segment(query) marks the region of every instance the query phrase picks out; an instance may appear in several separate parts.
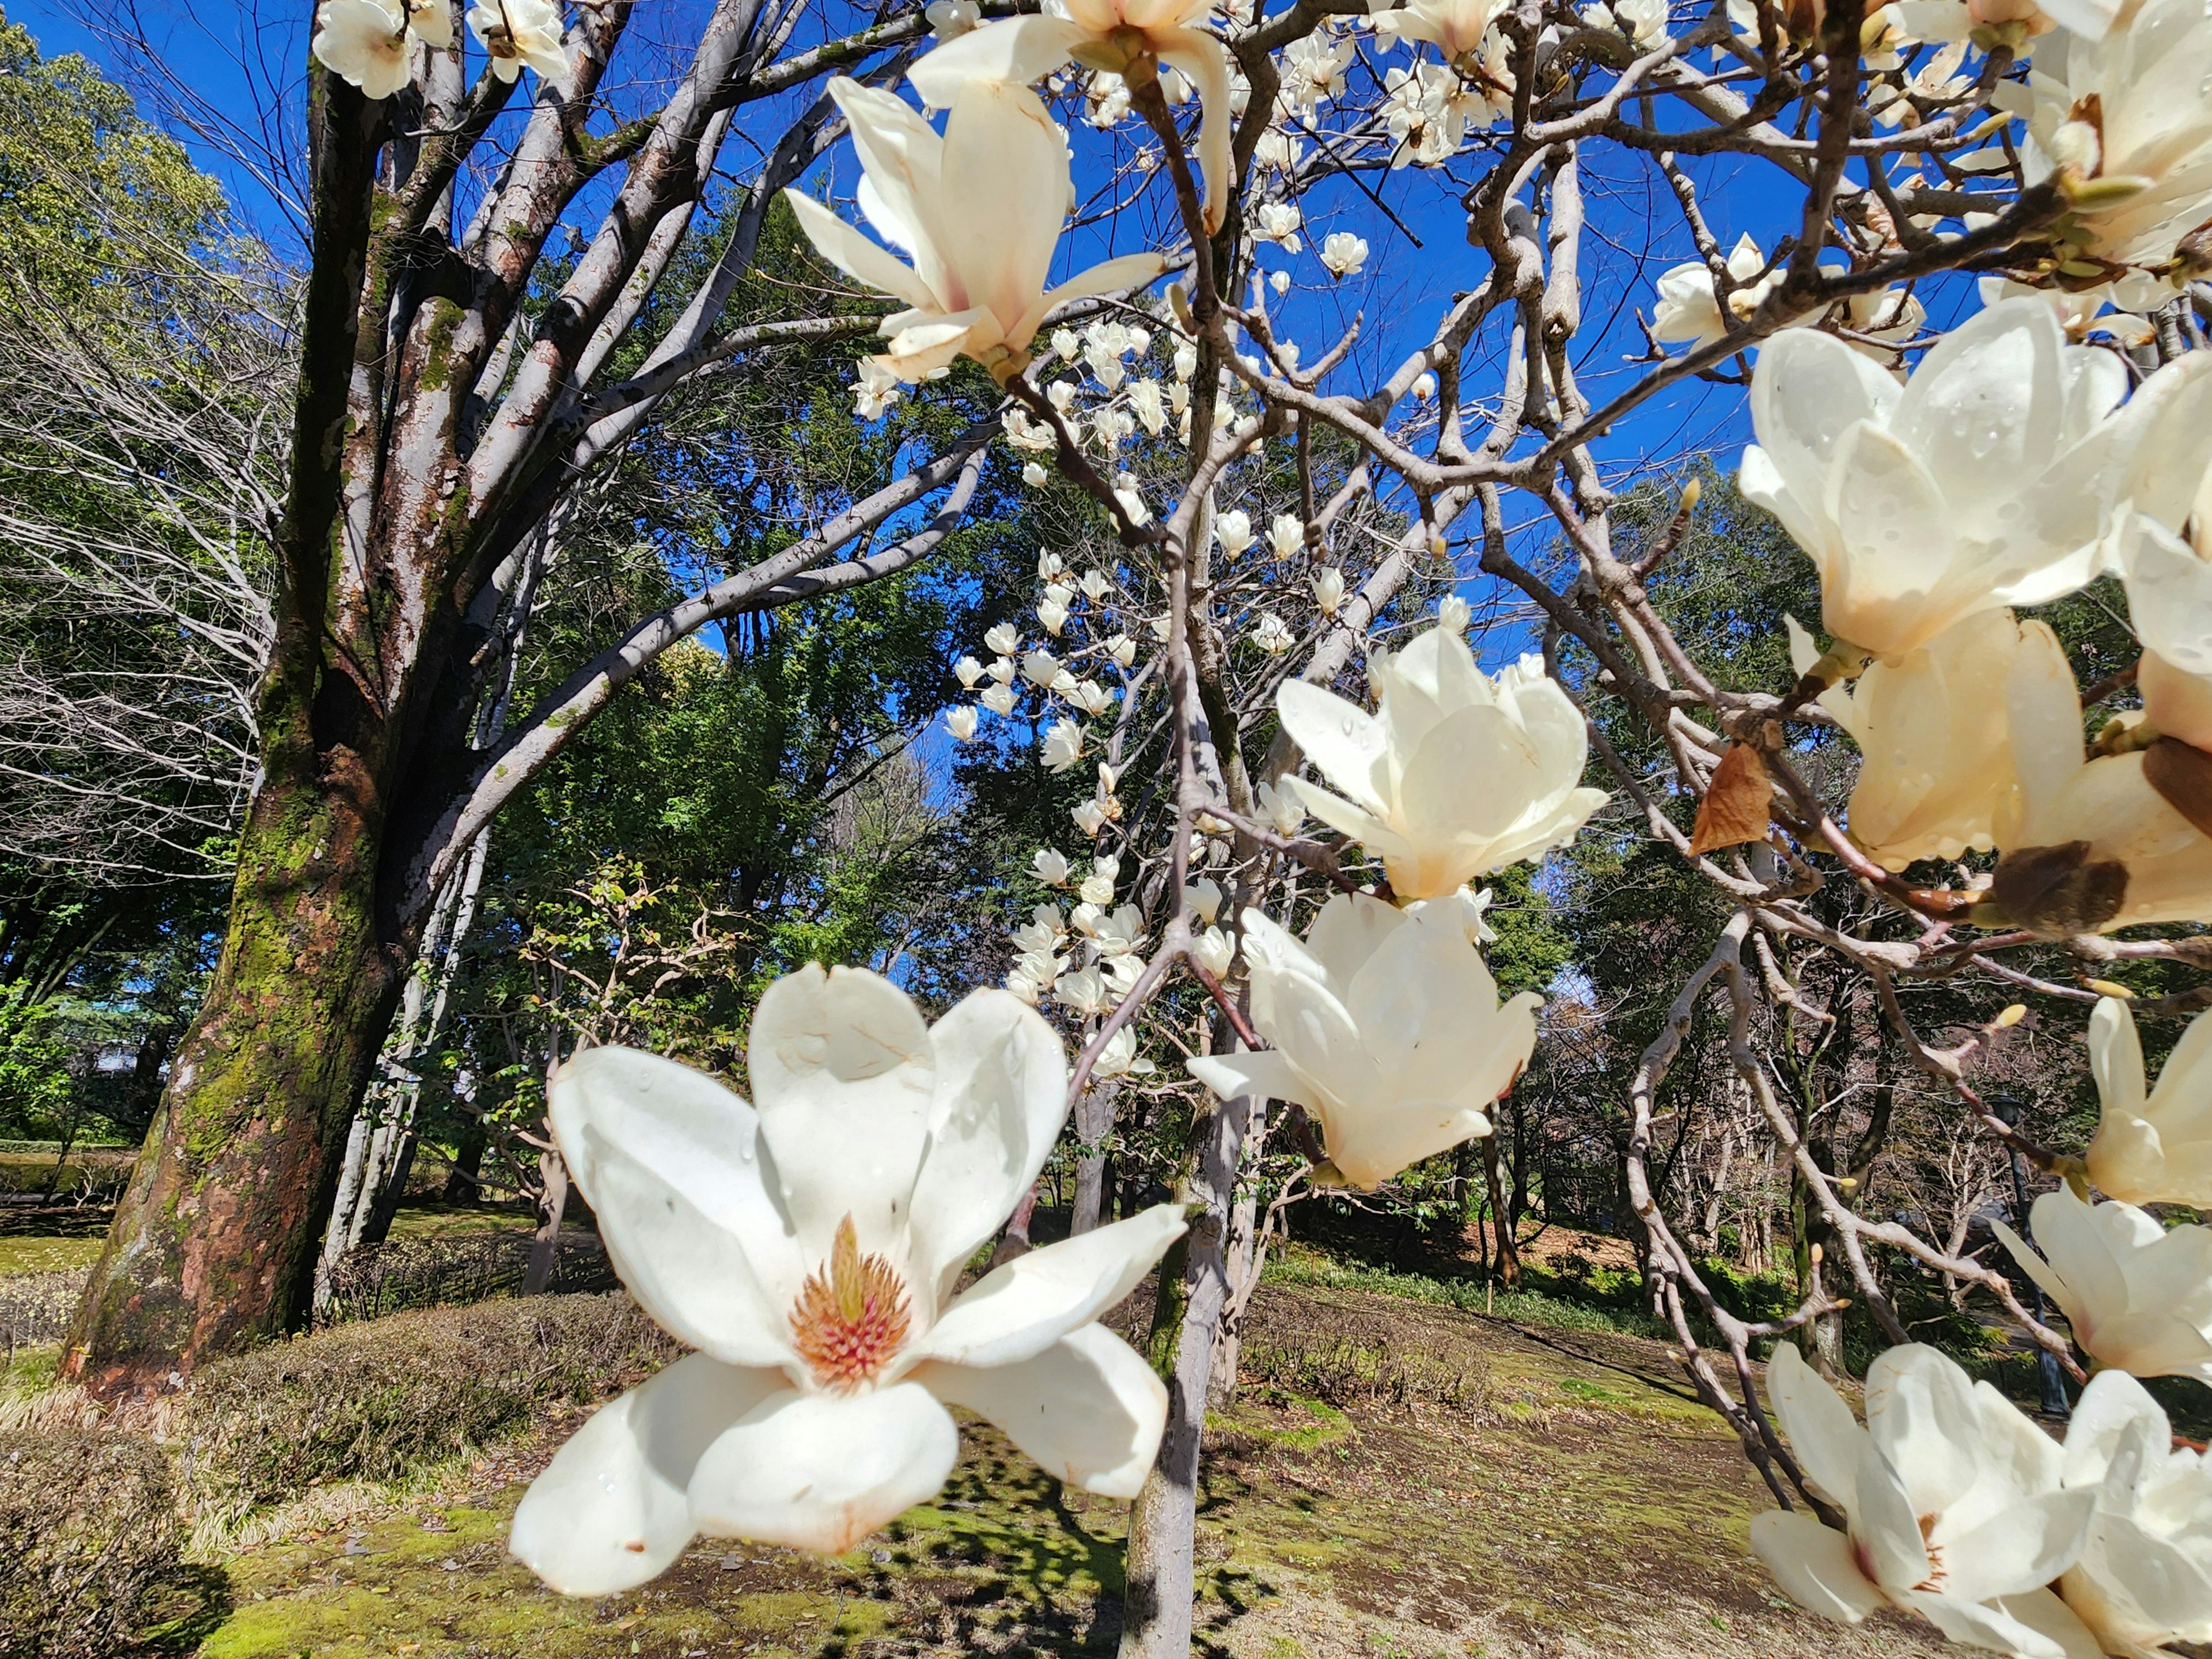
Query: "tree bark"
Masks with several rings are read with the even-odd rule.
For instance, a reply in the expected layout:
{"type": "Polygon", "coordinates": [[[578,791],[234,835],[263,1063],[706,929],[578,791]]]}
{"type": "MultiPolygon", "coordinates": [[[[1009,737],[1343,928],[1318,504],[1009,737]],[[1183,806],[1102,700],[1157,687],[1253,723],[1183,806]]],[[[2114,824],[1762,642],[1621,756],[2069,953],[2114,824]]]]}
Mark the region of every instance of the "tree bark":
{"type": "Polygon", "coordinates": [[[1186,1203],[1202,1206],[1159,1267],[1150,1358],[1169,1388],[1169,1416],[1155,1464],[1133,1506],[1126,1558],[1125,1613],[1120,1659],[1187,1659],[1192,1638],[1194,1595],[1194,1532],[1202,1430],[1217,1329],[1229,1295],[1227,1252],[1229,1216],[1253,1100],[1240,1097],[1217,1103],[1194,1127],[1194,1153],[1182,1196],[1186,1203]]]}
{"type": "Polygon", "coordinates": [[[461,1132],[442,1196],[447,1204],[474,1203],[481,1201],[482,1189],[481,1170],[488,1138],[481,1119],[471,1119],[461,1132]]]}
{"type": "MultiPolygon", "coordinates": [[[[562,1153],[549,1140],[539,1158],[540,1187],[538,1205],[539,1224],[535,1234],[521,1293],[526,1296],[544,1293],[550,1286],[556,1265],[560,1231],[569,1186],[568,1173],[562,1153]]],[[[545,1131],[550,1135],[550,1120],[545,1131]]]]}
{"type": "Polygon", "coordinates": [[[1039,1199],[1042,1177],[1024,1195],[1011,1216],[988,1262],[988,1268],[994,1268],[1028,1253],[1031,1249],[1030,1230],[1034,1212],[1039,1199]]]}
{"type": "Polygon", "coordinates": [[[1091,1085],[1078,1102],[1073,1116],[1079,1145],[1070,1231],[1071,1237],[1095,1230],[1103,1218],[1108,1157],[1106,1142],[1113,1129],[1120,1088],[1117,1083],[1108,1081],[1091,1085]]]}
{"type": "Polygon", "coordinates": [[[179,1047],[161,1103],[67,1338],[64,1374],[102,1393],[158,1387],[206,1358],[284,1334],[305,1310],[319,1222],[330,1200],[336,1151],[396,1005],[404,957],[379,939],[373,915],[378,793],[276,775],[258,796],[241,835],[239,869],[223,953],[197,1019],[179,1047]]]}
{"type": "Polygon", "coordinates": [[[1495,1280],[1510,1289],[1517,1285],[1522,1276],[1516,1235],[1518,1220],[1504,1183],[1497,1136],[1495,1133],[1482,1139],[1482,1150],[1495,1237],[1495,1280]]]}

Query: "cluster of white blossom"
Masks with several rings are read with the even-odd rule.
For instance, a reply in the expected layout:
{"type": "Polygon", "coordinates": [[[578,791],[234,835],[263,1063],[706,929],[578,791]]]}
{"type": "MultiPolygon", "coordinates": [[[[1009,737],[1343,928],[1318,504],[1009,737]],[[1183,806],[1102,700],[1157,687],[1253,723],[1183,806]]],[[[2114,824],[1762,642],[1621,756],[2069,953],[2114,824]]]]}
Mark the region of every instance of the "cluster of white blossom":
{"type": "MultiPolygon", "coordinates": [[[[436,52],[454,48],[451,7],[443,0],[324,0],[318,10],[311,51],[324,66],[372,98],[387,98],[410,83],[414,44],[436,52]]],[[[477,0],[466,15],[467,23],[497,78],[512,83],[526,66],[550,85],[566,90],[571,82],[560,12],[554,0],[477,0]]]]}

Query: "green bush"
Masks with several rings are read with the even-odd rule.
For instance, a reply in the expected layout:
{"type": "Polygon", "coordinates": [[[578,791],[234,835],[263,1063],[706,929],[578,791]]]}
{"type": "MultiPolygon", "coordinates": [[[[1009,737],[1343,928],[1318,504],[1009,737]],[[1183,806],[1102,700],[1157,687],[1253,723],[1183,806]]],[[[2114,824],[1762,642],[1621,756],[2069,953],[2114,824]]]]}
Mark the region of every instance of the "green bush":
{"type": "Polygon", "coordinates": [[[179,1575],[180,1534],[166,1457],[153,1443],[133,1435],[96,1431],[0,1433],[0,1659],[107,1659],[130,1647],[151,1620],[153,1602],[179,1575]]]}
{"type": "Polygon", "coordinates": [[[681,1351],[623,1295],[550,1296],[420,1310],[331,1329],[206,1366],[193,1377],[183,1422],[186,1479],[197,1511],[232,1517],[298,1495],[311,1486],[354,1480],[392,1481],[523,1426],[545,1404],[603,1398],[661,1367],[681,1351]]]}

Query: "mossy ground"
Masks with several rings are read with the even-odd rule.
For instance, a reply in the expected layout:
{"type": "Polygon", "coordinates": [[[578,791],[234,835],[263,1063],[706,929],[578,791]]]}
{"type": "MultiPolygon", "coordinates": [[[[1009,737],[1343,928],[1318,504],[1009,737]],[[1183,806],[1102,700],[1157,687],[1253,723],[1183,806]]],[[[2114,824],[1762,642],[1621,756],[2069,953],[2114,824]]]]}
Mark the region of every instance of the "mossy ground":
{"type": "MultiPolygon", "coordinates": [[[[1847,1631],[1802,1618],[1781,1602],[1744,1547],[1748,1519],[1769,1501],[1729,1437],[1679,1382],[1662,1348],[1632,1337],[1545,1328],[1336,1288],[1273,1291],[1273,1320],[1390,1319],[1410,1346],[1479,1345],[1482,1376],[1457,1407],[1340,1404],[1255,1387],[1213,1423],[1200,1535],[1202,1639],[1206,1650],[1242,1659],[1595,1656],[1932,1656],[1936,1646],[1894,1620],[1847,1631]]],[[[412,1654],[425,1659],[589,1656],[871,1656],[1110,1652],[1117,1636],[1123,1505],[1064,1490],[983,1425],[967,1425],[962,1464],[939,1498],[835,1561],[707,1540],[644,1591],[591,1602],[555,1597],[504,1553],[503,1528],[529,1476],[579,1419],[573,1413],[474,1464],[441,1474],[441,1490],[392,1493],[342,1524],[251,1549],[224,1560],[231,1613],[198,1650],[207,1659],[412,1654]]]]}

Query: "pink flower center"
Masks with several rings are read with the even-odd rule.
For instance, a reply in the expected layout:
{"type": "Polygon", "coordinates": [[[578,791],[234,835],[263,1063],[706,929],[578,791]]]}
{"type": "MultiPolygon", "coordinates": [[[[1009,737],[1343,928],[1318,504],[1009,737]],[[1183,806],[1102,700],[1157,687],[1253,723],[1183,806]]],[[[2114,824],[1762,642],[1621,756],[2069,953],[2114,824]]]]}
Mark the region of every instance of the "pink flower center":
{"type": "Polygon", "coordinates": [[[830,1261],[805,1280],[790,1317],[795,1348],[817,1383],[827,1389],[846,1393],[870,1383],[903,1347],[911,1326],[908,1298],[900,1275],[883,1256],[860,1253],[854,1222],[849,1213],[838,1226],[830,1261]]]}

